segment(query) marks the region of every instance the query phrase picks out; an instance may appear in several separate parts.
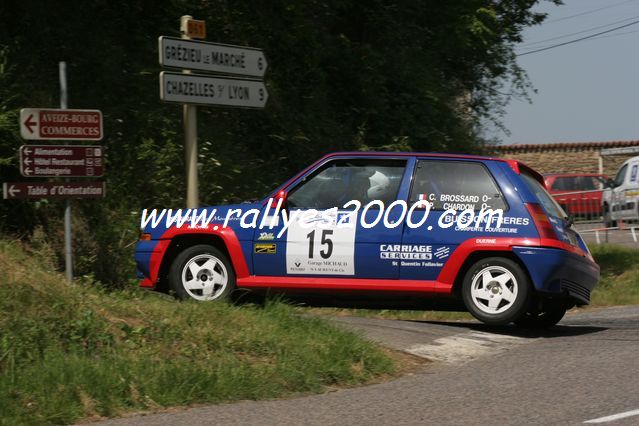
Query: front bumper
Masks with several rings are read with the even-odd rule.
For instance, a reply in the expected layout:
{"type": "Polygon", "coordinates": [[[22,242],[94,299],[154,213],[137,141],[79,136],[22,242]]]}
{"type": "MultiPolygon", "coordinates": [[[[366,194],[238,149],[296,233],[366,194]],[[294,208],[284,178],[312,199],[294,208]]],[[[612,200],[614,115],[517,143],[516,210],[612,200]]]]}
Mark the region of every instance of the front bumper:
{"type": "Polygon", "coordinates": [[[164,252],[165,252],[168,241],[162,240],[139,240],[136,246],[135,253],[136,272],[137,278],[141,279],[140,287],[149,288],[155,288],[158,279],[160,264],[164,252]]]}
{"type": "Polygon", "coordinates": [[[599,281],[600,269],[596,263],[588,258],[561,249],[549,248],[514,247],[513,251],[526,267],[535,288],[540,293],[550,295],[561,295],[570,297],[581,305],[590,303],[590,294],[599,281]]]}

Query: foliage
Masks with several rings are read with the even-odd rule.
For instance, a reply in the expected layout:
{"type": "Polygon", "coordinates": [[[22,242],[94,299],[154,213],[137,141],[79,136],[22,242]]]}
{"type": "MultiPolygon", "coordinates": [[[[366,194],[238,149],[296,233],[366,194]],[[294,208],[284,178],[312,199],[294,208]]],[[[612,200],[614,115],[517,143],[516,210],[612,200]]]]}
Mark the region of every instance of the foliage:
{"type": "MultiPolygon", "coordinates": [[[[58,61],[67,61],[70,108],[97,108],[104,112],[107,156],[107,199],[75,203],[76,220],[83,228],[76,237],[76,259],[83,258],[76,266],[79,274],[92,274],[104,283],[121,284],[131,275],[131,244],[135,239],[137,219],[130,214],[143,208],[183,206],[184,168],[180,106],[160,103],[158,89],[157,37],[161,35],[178,36],[178,17],[187,13],[207,22],[208,40],[263,48],[270,64],[265,80],[271,97],[264,111],[199,107],[200,192],[203,203],[215,204],[261,197],[287,177],[321,155],[334,150],[406,150],[472,152],[482,150],[481,123],[497,117],[511,94],[526,92],[527,82],[515,59],[512,46],[520,40],[523,27],[540,23],[544,16],[531,10],[539,0],[388,1],[318,0],[256,2],[211,0],[108,0],[69,1],[6,0],[0,3],[0,176],[4,182],[19,180],[17,161],[19,108],[58,106],[58,61]]],[[[40,226],[57,248],[62,204],[11,201],[0,204],[1,231],[27,238],[40,226]]]]}

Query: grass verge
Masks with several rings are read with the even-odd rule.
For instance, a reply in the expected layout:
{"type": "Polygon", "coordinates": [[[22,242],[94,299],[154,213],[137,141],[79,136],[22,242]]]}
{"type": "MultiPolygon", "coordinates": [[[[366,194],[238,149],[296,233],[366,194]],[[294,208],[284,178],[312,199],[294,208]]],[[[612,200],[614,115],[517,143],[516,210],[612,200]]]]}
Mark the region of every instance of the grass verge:
{"type": "Polygon", "coordinates": [[[605,306],[639,304],[639,250],[622,246],[608,245],[596,245],[590,247],[593,256],[601,268],[601,279],[598,285],[592,293],[591,302],[591,306],[605,306]]]}
{"type": "Polygon", "coordinates": [[[43,266],[44,260],[27,254],[18,243],[0,241],[0,365],[0,424],[28,424],[69,423],[82,419],[116,415],[132,411],[190,404],[279,397],[299,393],[318,392],[328,387],[360,384],[377,377],[395,373],[391,358],[373,344],[316,318],[300,317],[291,306],[273,302],[262,307],[219,304],[181,303],[142,291],[106,293],[92,285],[66,284],[61,275],[43,266]]]}

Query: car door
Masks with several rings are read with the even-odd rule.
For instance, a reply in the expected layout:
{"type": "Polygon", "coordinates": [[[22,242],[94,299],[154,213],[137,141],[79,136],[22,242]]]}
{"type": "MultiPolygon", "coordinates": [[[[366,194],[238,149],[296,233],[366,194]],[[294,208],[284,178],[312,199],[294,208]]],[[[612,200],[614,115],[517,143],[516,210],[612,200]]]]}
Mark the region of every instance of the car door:
{"type": "MultiPolygon", "coordinates": [[[[533,226],[526,220],[521,220],[525,213],[521,206],[513,205],[510,209],[493,175],[502,176],[501,170],[496,169],[491,172],[485,163],[475,161],[436,159],[418,160],[415,170],[409,200],[411,206],[419,200],[427,200],[431,205],[427,221],[421,226],[410,227],[408,221],[405,222],[401,247],[403,259],[400,264],[400,279],[435,280],[457,246],[468,239],[485,234],[484,230],[476,227],[469,227],[461,230],[452,222],[456,215],[446,214],[453,210],[458,213],[468,209],[477,213],[483,209],[501,209],[504,213],[504,223],[526,226],[533,226]]],[[[418,225],[426,213],[424,209],[421,214],[416,210],[410,222],[418,225]]],[[[519,226],[503,225],[514,235],[524,231],[519,226]]]]}
{"type": "Polygon", "coordinates": [[[612,188],[611,201],[611,216],[613,220],[623,218],[625,214],[625,191],[627,186],[626,183],[626,177],[628,168],[628,164],[624,164],[620,169],[614,179],[614,187],[612,188]]]}
{"type": "MultiPolygon", "coordinates": [[[[254,250],[253,259],[255,275],[284,276],[311,276],[396,279],[399,274],[399,264],[383,260],[381,246],[401,244],[402,224],[388,228],[384,223],[385,208],[399,197],[407,198],[407,190],[401,191],[403,179],[410,179],[406,164],[412,160],[405,158],[357,158],[332,158],[295,182],[287,194],[284,210],[270,217],[275,218],[273,229],[256,231],[254,243],[258,249],[254,250]],[[271,256],[261,251],[271,247],[271,256]]],[[[393,224],[399,219],[400,209],[392,209],[386,217],[386,222],[393,224]]]]}

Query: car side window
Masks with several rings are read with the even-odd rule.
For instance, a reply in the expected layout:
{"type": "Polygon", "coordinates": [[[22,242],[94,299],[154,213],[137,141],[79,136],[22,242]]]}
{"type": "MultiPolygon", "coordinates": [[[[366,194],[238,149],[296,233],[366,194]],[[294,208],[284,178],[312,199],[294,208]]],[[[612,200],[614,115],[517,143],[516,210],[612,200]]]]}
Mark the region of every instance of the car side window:
{"type": "Polygon", "coordinates": [[[292,208],[302,208],[329,209],[335,207],[342,208],[348,201],[357,200],[364,205],[373,200],[380,200],[386,205],[396,200],[397,195],[406,164],[406,160],[362,159],[332,160],[306,178],[291,191],[287,198],[288,206],[292,208]]]}
{"type": "Polygon", "coordinates": [[[450,209],[459,210],[471,209],[479,211],[483,208],[500,209],[507,210],[507,205],[495,181],[485,165],[476,162],[454,161],[423,160],[418,162],[410,198],[411,204],[419,200],[428,200],[432,205],[431,209],[440,210],[450,209]]]}
{"type": "Polygon", "coordinates": [[[598,176],[593,178],[594,182],[595,180],[595,189],[600,190],[601,190],[605,189],[607,180],[600,176],[598,176]]]}
{"type": "Polygon", "coordinates": [[[628,165],[626,164],[619,170],[614,180],[615,186],[620,186],[624,183],[625,179],[625,176],[627,171],[628,165]]]}
{"type": "Polygon", "coordinates": [[[557,190],[568,191],[574,189],[574,184],[571,177],[557,177],[553,185],[553,190],[557,190]]]}

